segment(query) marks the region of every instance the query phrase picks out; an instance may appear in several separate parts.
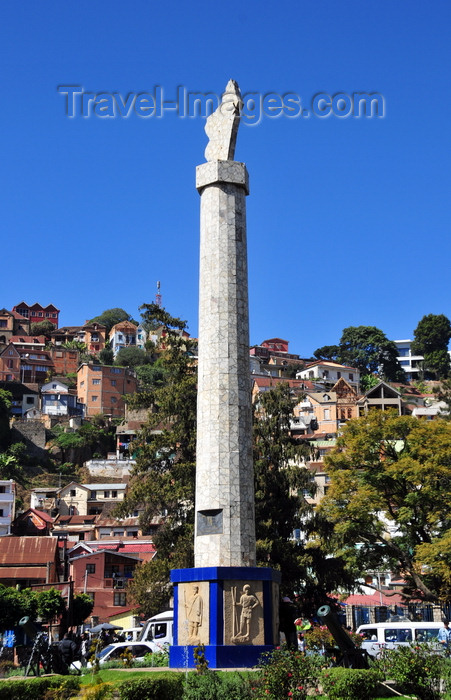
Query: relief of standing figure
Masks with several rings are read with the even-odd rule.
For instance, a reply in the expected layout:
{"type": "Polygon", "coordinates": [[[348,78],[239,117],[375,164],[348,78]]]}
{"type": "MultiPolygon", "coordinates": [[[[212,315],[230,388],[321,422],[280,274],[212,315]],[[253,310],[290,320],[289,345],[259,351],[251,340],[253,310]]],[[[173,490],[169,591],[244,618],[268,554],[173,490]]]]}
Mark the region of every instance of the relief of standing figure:
{"type": "Polygon", "coordinates": [[[186,615],[188,622],[188,642],[192,644],[199,644],[199,627],[202,626],[203,606],[203,600],[199,592],[199,587],[195,584],[193,587],[193,595],[187,607],[185,603],[186,615]]]}
{"type": "Polygon", "coordinates": [[[234,629],[232,639],[233,642],[246,643],[250,642],[250,627],[253,611],[259,604],[258,599],[251,592],[251,587],[247,584],[243,586],[243,592],[238,602],[236,599],[236,587],[232,587],[232,592],[234,608],[234,629]],[[241,612],[239,622],[239,629],[236,631],[237,623],[237,613],[236,608],[241,605],[241,612]]]}

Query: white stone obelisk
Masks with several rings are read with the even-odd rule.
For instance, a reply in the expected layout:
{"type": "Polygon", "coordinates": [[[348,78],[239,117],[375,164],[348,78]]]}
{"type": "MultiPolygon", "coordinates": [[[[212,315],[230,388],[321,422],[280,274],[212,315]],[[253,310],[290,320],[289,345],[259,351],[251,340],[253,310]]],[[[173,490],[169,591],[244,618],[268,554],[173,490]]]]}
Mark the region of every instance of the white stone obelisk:
{"type": "Polygon", "coordinates": [[[195,567],[227,566],[256,566],[253,464],[252,459],[252,422],[250,377],[246,221],[245,197],[248,193],[248,177],[245,165],[233,160],[242,103],[238,85],[233,81],[229,81],[220,106],[207,120],[206,131],[210,139],[205,154],[207,162],[197,167],[196,184],[201,198],[199,337],[196,489],[195,567]]]}

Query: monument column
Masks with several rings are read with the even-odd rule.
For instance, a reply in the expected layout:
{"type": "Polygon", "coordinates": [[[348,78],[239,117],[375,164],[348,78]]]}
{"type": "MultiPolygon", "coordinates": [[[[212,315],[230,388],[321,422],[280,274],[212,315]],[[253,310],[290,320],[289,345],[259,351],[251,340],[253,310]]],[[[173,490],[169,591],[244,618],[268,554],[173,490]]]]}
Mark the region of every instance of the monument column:
{"type": "Polygon", "coordinates": [[[201,197],[199,336],[195,524],[195,568],[171,570],[171,579],[174,585],[174,643],[169,650],[171,668],[194,665],[193,650],[202,643],[210,668],[251,667],[278,642],[278,594],[280,574],[270,569],[256,566],[251,394],[249,360],[248,296],[245,198],[249,192],[246,165],[233,159],[242,103],[238,85],[230,80],[219,107],[207,120],[205,129],[209,139],[205,154],[207,162],[196,168],[196,185],[201,197]]]}
{"type": "Polygon", "coordinates": [[[239,162],[215,160],[197,167],[196,185],[201,195],[200,283],[196,483],[195,566],[256,566],[255,547],[254,489],[252,455],[252,422],[249,353],[248,292],[245,197],[248,193],[248,177],[245,165],[239,162]]]}

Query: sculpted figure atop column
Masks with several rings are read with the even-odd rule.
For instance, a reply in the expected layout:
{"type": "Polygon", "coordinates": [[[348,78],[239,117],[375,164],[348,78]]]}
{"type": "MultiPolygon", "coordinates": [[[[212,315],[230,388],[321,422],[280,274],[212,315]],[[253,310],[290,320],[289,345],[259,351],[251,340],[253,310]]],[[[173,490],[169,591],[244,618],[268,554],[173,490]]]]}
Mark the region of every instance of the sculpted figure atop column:
{"type": "Polygon", "coordinates": [[[235,151],[236,141],[241,111],[243,104],[240,91],[237,82],[230,79],[223,94],[221,103],[214,113],[209,116],[206,122],[205,131],[209,139],[205,152],[205,157],[207,161],[228,160],[233,160],[235,151]]]}

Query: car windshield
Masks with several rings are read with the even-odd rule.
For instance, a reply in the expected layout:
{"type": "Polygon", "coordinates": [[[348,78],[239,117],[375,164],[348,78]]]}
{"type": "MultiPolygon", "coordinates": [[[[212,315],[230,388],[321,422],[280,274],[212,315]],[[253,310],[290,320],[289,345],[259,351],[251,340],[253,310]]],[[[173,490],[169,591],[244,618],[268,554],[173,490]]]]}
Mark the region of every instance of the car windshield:
{"type": "Polygon", "coordinates": [[[114,646],[110,644],[111,645],[108,645],[100,651],[97,655],[98,658],[101,659],[107,654],[114,648],[114,646]]]}

